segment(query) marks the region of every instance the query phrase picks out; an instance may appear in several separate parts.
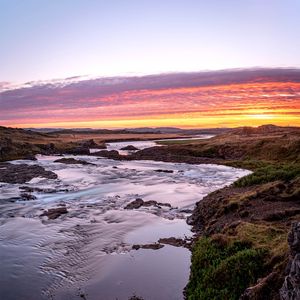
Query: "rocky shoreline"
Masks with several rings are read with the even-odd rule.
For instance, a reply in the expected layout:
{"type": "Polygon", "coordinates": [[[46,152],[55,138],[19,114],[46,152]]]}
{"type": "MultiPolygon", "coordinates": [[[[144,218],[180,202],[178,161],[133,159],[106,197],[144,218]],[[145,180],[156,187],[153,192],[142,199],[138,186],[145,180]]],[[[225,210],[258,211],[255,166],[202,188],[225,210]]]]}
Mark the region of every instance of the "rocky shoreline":
{"type": "Polygon", "coordinates": [[[43,167],[37,165],[19,164],[4,163],[0,163],[0,182],[10,183],[17,184],[22,184],[27,182],[37,177],[41,177],[49,179],[57,179],[57,175],[53,172],[45,170],[43,167]]]}

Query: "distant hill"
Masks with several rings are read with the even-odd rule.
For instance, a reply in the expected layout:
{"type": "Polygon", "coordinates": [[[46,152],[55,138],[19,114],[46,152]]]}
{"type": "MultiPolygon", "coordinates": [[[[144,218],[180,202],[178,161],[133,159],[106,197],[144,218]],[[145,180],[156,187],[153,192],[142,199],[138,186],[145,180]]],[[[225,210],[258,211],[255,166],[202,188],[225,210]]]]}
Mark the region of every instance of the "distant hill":
{"type": "Polygon", "coordinates": [[[111,133],[114,134],[137,133],[146,133],[151,134],[149,133],[158,134],[160,133],[165,134],[182,134],[186,135],[203,134],[217,134],[224,133],[228,132],[232,130],[231,128],[210,128],[200,129],[202,128],[196,129],[185,129],[174,127],[141,127],[139,128],[135,128],[113,129],[103,129],[81,128],[74,128],[70,129],[58,128],[30,128],[26,129],[36,132],[45,133],[68,134],[82,133],[91,134],[107,134],[111,133]]]}
{"type": "Polygon", "coordinates": [[[254,134],[265,134],[278,133],[287,132],[289,133],[296,132],[300,133],[300,127],[285,127],[277,126],[272,124],[269,124],[260,126],[256,127],[247,127],[249,126],[243,127],[239,127],[231,130],[231,133],[236,134],[244,135],[254,134]]]}
{"type": "Polygon", "coordinates": [[[70,129],[58,128],[27,128],[26,130],[34,131],[35,132],[45,133],[52,134],[50,133],[61,134],[70,134],[81,133],[90,134],[88,133],[95,134],[115,134],[128,133],[128,131],[121,129],[112,130],[106,129],[102,129],[82,128],[74,128],[70,129]]]}
{"type": "Polygon", "coordinates": [[[189,135],[202,134],[219,134],[231,131],[233,129],[229,128],[219,128],[191,129],[185,129],[174,127],[157,127],[153,128],[149,127],[145,127],[143,128],[130,128],[126,129],[126,131],[140,133],[169,133],[189,135]]]}

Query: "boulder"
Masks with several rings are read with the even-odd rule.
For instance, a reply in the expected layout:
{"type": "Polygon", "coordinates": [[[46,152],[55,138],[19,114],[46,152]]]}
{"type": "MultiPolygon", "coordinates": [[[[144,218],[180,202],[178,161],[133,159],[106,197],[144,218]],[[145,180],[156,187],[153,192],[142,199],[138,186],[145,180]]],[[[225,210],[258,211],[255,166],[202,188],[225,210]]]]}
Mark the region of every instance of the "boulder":
{"type": "Polygon", "coordinates": [[[144,201],[140,198],[138,198],[136,199],[125,206],[125,209],[137,209],[143,206],[146,207],[155,206],[153,207],[161,208],[161,206],[165,206],[169,208],[172,208],[170,204],[168,203],[161,203],[154,200],[144,201]]]}
{"type": "Polygon", "coordinates": [[[128,204],[129,205],[126,205],[125,209],[137,209],[141,207],[142,205],[143,207],[144,201],[140,198],[138,198],[136,199],[128,204]]]}
{"type": "Polygon", "coordinates": [[[79,160],[72,158],[60,158],[62,159],[58,159],[54,161],[55,163],[72,164],[91,165],[95,165],[94,164],[87,162],[83,160],[79,160]]]}
{"type": "Polygon", "coordinates": [[[23,200],[25,201],[36,200],[36,197],[33,195],[29,193],[21,193],[20,196],[22,199],[23,200]]]}
{"type": "Polygon", "coordinates": [[[61,206],[63,207],[60,207],[49,209],[41,214],[41,216],[47,216],[49,220],[50,219],[52,220],[57,218],[64,214],[68,213],[68,212],[65,206],[61,206]]]}
{"type": "Polygon", "coordinates": [[[175,171],[171,170],[158,169],[156,170],[155,171],[155,172],[162,173],[172,173],[175,171]]]}
{"type": "Polygon", "coordinates": [[[280,291],[280,300],[295,300],[300,299],[300,222],[296,222],[292,224],[292,228],[288,236],[288,242],[290,250],[290,262],[287,270],[289,274],[285,278],[284,283],[280,291]]]}
{"type": "Polygon", "coordinates": [[[119,152],[115,150],[106,151],[108,150],[100,150],[102,151],[95,152],[90,155],[104,157],[111,159],[119,159],[123,157],[119,154],[119,152]]]}
{"type": "Polygon", "coordinates": [[[66,154],[77,155],[89,155],[90,153],[90,151],[88,147],[84,146],[76,146],[76,147],[69,149],[65,151],[66,154]]]}
{"type": "Polygon", "coordinates": [[[127,145],[129,146],[126,146],[120,149],[121,150],[135,151],[139,150],[139,149],[132,145],[127,145]]]}
{"type": "Polygon", "coordinates": [[[154,250],[158,250],[164,247],[165,246],[159,243],[152,243],[154,244],[149,244],[137,245],[133,245],[132,248],[133,250],[146,249],[154,250]]]}

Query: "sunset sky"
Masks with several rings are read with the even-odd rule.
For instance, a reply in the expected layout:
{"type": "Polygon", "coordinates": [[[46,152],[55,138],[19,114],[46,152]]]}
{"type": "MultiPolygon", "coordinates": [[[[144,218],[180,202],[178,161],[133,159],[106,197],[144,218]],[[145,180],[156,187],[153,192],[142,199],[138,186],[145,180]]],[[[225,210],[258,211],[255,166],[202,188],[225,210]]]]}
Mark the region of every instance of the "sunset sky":
{"type": "Polygon", "coordinates": [[[230,127],[261,124],[300,125],[300,0],[209,0],[166,0],[162,1],[128,0],[95,1],[71,0],[0,0],[0,125],[18,127],[82,127],[107,128],[171,126],[192,128],[203,127],[230,127]]]}

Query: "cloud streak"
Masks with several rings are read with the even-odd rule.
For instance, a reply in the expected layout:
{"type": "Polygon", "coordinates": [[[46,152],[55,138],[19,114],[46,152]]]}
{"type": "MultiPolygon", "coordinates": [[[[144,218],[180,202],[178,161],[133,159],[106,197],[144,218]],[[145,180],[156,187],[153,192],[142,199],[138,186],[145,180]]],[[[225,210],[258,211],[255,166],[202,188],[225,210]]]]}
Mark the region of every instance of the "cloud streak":
{"type": "Polygon", "coordinates": [[[135,77],[119,77],[88,79],[75,76],[71,78],[46,82],[31,82],[19,87],[8,88],[8,83],[0,85],[0,125],[13,126],[54,126],[76,127],[88,125],[94,127],[121,127],[150,125],[156,119],[154,126],[166,125],[168,119],[167,125],[193,127],[256,125],[268,120],[281,125],[290,124],[299,125],[300,107],[300,69],[247,69],[245,70],[231,70],[204,72],[164,74],[135,77]]]}

